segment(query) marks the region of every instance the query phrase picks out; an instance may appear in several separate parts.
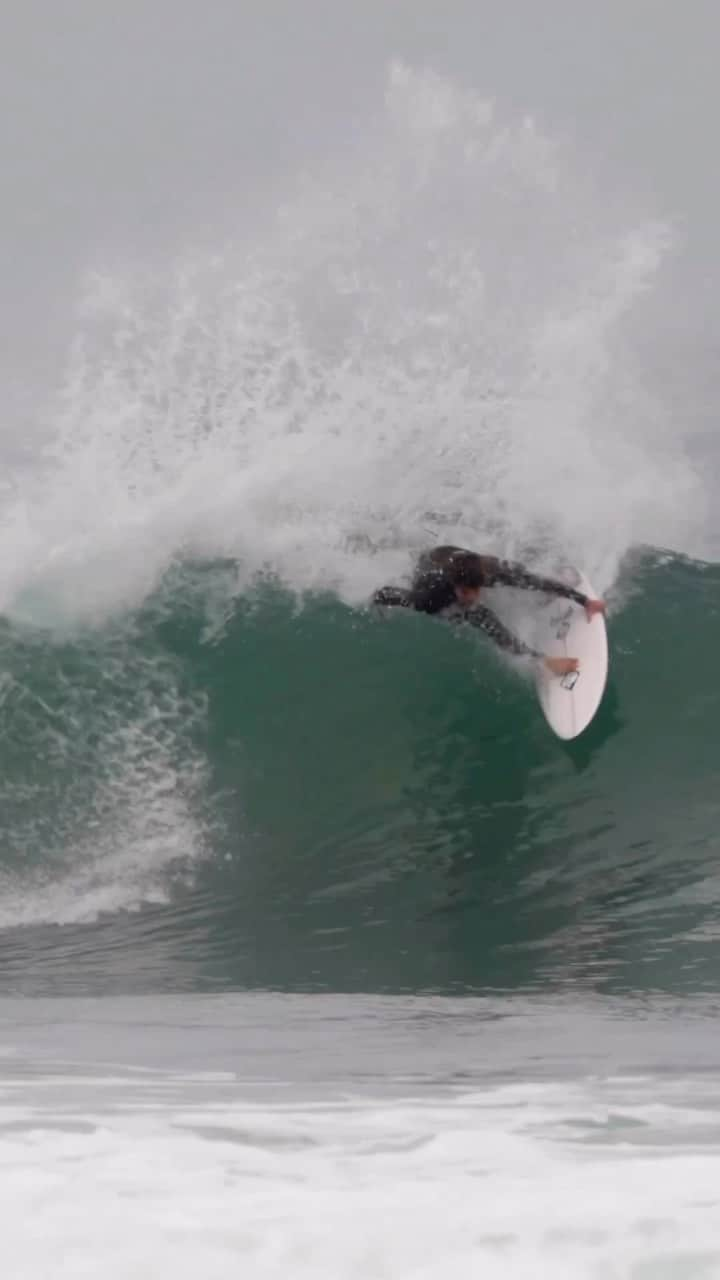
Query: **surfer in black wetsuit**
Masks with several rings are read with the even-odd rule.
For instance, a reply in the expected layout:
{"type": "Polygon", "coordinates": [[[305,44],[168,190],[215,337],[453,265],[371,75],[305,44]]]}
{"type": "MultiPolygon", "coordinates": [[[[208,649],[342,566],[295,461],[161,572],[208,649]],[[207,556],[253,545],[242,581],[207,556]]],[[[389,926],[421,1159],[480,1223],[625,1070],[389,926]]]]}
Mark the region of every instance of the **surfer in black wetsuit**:
{"type": "Polygon", "coordinates": [[[563,675],[578,669],[578,659],[570,657],[548,657],[528,647],[508,630],[491,610],[480,602],[482,589],[500,585],[537,591],[570,599],[584,608],[589,619],[596,613],[605,611],[604,601],[592,599],[562,582],[533,574],[521,565],[452,546],[440,546],[420,556],[412,582],[408,589],[387,586],[374,593],[373,604],[387,607],[403,607],[445,618],[453,622],[466,622],[483,631],[501,647],[515,654],[542,659],[548,669],[557,675],[563,675]]]}

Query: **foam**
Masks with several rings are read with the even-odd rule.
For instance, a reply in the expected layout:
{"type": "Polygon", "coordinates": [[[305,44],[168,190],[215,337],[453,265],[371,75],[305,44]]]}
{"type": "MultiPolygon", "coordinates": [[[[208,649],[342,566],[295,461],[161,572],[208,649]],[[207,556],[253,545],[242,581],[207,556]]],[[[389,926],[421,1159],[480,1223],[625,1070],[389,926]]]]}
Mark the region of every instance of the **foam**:
{"type": "Polygon", "coordinates": [[[462,1279],[470,1274],[525,1280],[543,1273],[573,1280],[605,1275],[624,1280],[646,1274],[717,1275],[720,1267],[717,1232],[717,1088],[716,1081],[625,1079],[506,1084],[423,1102],[414,1097],[271,1105],[213,1099],[214,1085],[142,1084],[103,1079],[104,1100],[82,1104],[89,1085],[72,1077],[64,1104],[62,1078],[9,1083],[1,1111],[0,1184],[6,1209],[2,1243],[9,1271],[28,1280],[51,1274],[153,1277],[164,1269],[179,1280],[200,1274],[214,1280],[241,1273],[255,1280],[292,1276],[395,1277],[407,1280],[462,1279]]]}
{"type": "Polygon", "coordinates": [[[436,75],[397,64],[388,69],[384,121],[369,123],[344,169],[296,182],[261,241],[200,256],[187,252],[170,273],[148,267],[89,274],[62,395],[37,435],[43,447],[0,496],[0,608],[24,617],[99,619],[141,601],[176,557],[233,554],[241,564],[239,588],[268,568],[298,590],[328,587],[357,603],[380,581],[405,572],[413,549],[439,538],[508,553],[570,554],[604,590],[628,547],[642,542],[695,551],[704,538],[705,498],[686,454],[681,425],[669,422],[633,368],[630,352],[635,303],[650,289],[670,242],[669,229],[654,218],[645,221],[588,183],[580,165],[530,120],[505,120],[492,104],[436,75]]]}
{"type": "MultiPolygon", "coordinates": [[[[55,663],[47,677],[47,703],[32,684],[10,676],[3,703],[5,754],[0,790],[6,816],[5,848],[0,877],[0,928],[51,923],[66,924],[92,921],[103,915],[168,901],[173,886],[186,882],[206,848],[196,804],[206,769],[189,738],[197,717],[205,710],[201,699],[180,695],[173,663],[137,652],[123,631],[95,652],[89,641],[77,644],[85,662],[69,677],[51,646],[35,651],[34,682],[43,690],[43,663],[55,663]],[[44,761],[39,771],[32,767],[34,757],[44,761]]],[[[10,666],[14,656],[7,650],[3,659],[10,666]]],[[[20,670],[27,653],[20,647],[20,670]]]]}

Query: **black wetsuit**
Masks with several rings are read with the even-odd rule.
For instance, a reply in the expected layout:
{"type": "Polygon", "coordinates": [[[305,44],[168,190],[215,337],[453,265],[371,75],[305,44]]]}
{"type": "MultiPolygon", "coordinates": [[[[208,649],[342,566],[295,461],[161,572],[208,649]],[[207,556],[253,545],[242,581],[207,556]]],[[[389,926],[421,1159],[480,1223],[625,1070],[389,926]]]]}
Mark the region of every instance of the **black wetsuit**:
{"type": "MultiPolygon", "coordinates": [[[[517,655],[542,656],[511,633],[490,609],[483,605],[465,608],[458,602],[452,569],[454,557],[468,555],[463,549],[451,546],[441,546],[421,555],[410,588],[385,587],[376,592],[373,601],[376,605],[403,607],[433,615],[440,615],[452,622],[466,622],[483,631],[501,647],[517,655]]],[[[570,599],[584,607],[588,598],[582,593],[556,580],[535,575],[519,564],[500,560],[491,556],[480,556],[483,587],[503,586],[532,590],[570,599]]]]}

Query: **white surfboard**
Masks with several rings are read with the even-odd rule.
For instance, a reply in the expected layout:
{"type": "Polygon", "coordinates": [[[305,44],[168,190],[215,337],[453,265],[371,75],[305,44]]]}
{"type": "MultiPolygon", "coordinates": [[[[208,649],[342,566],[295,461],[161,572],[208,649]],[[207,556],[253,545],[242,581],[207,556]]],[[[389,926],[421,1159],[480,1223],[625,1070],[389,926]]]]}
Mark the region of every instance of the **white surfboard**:
{"type": "MultiPolygon", "coordinates": [[[[539,649],[549,656],[568,656],[579,658],[579,672],[566,676],[554,676],[543,666],[539,666],[536,679],[538,696],[547,721],[559,738],[567,740],[577,737],[592,721],[603,697],[608,671],[608,646],[605,622],[602,614],[596,614],[589,621],[582,607],[567,599],[554,597],[541,610],[536,642],[539,649]]],[[[580,572],[561,575],[581,592],[593,598],[597,595],[590,583],[580,572]]]]}

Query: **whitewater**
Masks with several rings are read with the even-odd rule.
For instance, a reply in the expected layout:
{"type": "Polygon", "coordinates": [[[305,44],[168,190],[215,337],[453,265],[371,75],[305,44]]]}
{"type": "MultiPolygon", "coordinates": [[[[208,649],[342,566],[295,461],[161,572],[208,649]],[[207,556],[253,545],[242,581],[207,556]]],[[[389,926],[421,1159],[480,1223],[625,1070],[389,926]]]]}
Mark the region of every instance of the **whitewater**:
{"type": "Polygon", "coordinates": [[[31,467],[24,456],[6,476],[0,522],[6,554],[0,577],[0,604],[10,615],[43,622],[90,620],[140,602],[175,557],[234,556],[241,590],[259,573],[275,573],[295,591],[332,590],[360,605],[380,579],[408,570],[410,554],[435,539],[542,558],[571,554],[603,591],[612,585],[625,552],[642,544],[701,555],[708,535],[706,494],[682,429],[643,383],[633,350],[633,314],[671,250],[671,228],[594,192],[576,161],[527,119],[506,120],[492,104],[436,75],[395,63],[388,72],[384,118],[359,139],[345,169],[298,180],[258,241],[185,256],[158,269],[130,262],[121,272],[95,267],[82,284],[75,337],[61,391],[39,422],[31,467]]]}

